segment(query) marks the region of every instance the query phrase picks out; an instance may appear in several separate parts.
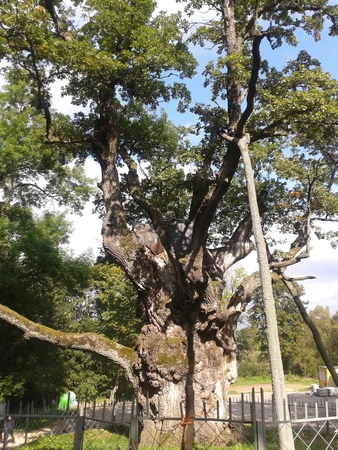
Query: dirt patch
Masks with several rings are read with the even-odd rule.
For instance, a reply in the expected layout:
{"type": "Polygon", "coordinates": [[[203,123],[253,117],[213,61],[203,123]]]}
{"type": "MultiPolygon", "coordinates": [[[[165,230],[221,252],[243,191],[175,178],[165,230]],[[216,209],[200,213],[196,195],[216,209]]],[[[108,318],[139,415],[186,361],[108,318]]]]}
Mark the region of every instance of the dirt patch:
{"type": "MultiPolygon", "coordinates": [[[[265,393],[272,392],[272,387],[270,383],[267,384],[257,384],[253,385],[237,386],[236,384],[232,385],[228,393],[229,394],[248,394],[252,392],[252,388],[254,387],[256,392],[258,393],[262,387],[265,393]]],[[[306,384],[292,384],[286,383],[286,389],[287,393],[300,392],[310,392],[310,385],[306,384]]]]}
{"type": "Polygon", "coordinates": [[[20,432],[14,432],[14,436],[15,440],[13,440],[10,436],[5,446],[2,442],[1,442],[0,446],[9,449],[18,447],[30,442],[40,437],[44,437],[50,434],[50,429],[46,430],[45,429],[41,429],[33,432],[24,433],[20,432]]]}
{"type": "Polygon", "coordinates": [[[24,432],[14,429],[14,440],[10,435],[5,446],[2,440],[0,440],[0,449],[13,449],[29,443],[41,437],[53,436],[57,436],[65,431],[65,420],[61,420],[54,423],[53,427],[43,427],[43,428],[27,432],[28,433],[24,432]]]}

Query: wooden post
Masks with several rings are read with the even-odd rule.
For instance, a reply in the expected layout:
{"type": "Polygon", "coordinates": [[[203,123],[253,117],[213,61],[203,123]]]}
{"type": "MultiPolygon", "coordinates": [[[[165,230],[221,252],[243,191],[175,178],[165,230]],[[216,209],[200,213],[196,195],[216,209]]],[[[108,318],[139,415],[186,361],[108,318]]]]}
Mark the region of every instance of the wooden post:
{"type": "Polygon", "coordinates": [[[30,412],[29,403],[27,406],[27,412],[25,424],[26,424],[25,429],[25,438],[24,442],[26,445],[27,441],[29,426],[29,416],[30,412]]]}
{"type": "Polygon", "coordinates": [[[77,415],[75,425],[74,441],[74,445],[73,450],[82,450],[83,448],[84,427],[85,423],[85,418],[82,411],[77,415]]]}

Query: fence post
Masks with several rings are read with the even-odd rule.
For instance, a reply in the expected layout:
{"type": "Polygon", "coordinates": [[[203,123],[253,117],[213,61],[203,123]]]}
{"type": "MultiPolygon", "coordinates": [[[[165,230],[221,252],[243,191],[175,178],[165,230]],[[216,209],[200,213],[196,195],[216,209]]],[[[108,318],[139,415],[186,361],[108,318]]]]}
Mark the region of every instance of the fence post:
{"type": "Polygon", "coordinates": [[[266,450],[265,433],[265,426],[264,409],[263,411],[264,405],[264,393],[262,388],[260,392],[261,396],[261,417],[257,421],[257,412],[258,414],[255,395],[255,388],[252,388],[252,394],[251,399],[252,397],[251,408],[251,419],[253,427],[254,433],[254,440],[255,450],[266,450]]]}
{"type": "Polygon", "coordinates": [[[75,428],[74,439],[74,443],[73,450],[82,450],[83,446],[84,428],[85,421],[85,417],[81,411],[76,417],[75,428]]]}
{"type": "Polygon", "coordinates": [[[6,417],[5,415],[3,430],[3,447],[2,445],[3,450],[6,450],[6,417]]]}
{"type": "Polygon", "coordinates": [[[28,437],[29,423],[30,411],[29,402],[27,405],[27,411],[25,423],[25,438],[24,442],[26,445],[28,437]]]}
{"type": "Polygon", "coordinates": [[[254,446],[255,450],[259,450],[258,438],[257,423],[256,413],[255,396],[255,390],[253,386],[252,390],[250,407],[251,419],[252,424],[253,428],[254,436],[254,446]]]}
{"type": "Polygon", "coordinates": [[[264,450],[266,449],[265,440],[265,426],[264,422],[260,421],[258,421],[257,420],[256,425],[257,441],[256,439],[257,450],[264,450]]]}
{"type": "Polygon", "coordinates": [[[138,448],[138,418],[137,416],[135,417],[131,417],[130,421],[129,438],[129,449],[133,450],[137,450],[138,448]]]}

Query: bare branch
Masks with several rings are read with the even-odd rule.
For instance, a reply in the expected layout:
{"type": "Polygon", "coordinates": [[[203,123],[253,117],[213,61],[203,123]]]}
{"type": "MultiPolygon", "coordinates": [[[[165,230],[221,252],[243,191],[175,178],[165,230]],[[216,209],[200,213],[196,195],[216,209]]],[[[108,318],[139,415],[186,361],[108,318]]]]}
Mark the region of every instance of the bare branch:
{"type": "Polygon", "coordinates": [[[235,314],[237,311],[239,314],[244,311],[249,302],[254,291],[261,286],[261,282],[259,270],[247,276],[232,297],[227,308],[228,315],[235,314]]]}
{"type": "Polygon", "coordinates": [[[315,276],[311,276],[295,277],[288,277],[285,275],[283,275],[283,279],[285,279],[287,281],[292,282],[308,280],[312,279],[316,279],[316,277],[315,276]]]}
{"type": "Polygon", "coordinates": [[[271,270],[276,269],[285,268],[292,265],[299,263],[302,259],[308,258],[311,255],[305,251],[301,253],[294,257],[289,258],[285,260],[277,262],[271,262],[269,266],[271,270]]]}

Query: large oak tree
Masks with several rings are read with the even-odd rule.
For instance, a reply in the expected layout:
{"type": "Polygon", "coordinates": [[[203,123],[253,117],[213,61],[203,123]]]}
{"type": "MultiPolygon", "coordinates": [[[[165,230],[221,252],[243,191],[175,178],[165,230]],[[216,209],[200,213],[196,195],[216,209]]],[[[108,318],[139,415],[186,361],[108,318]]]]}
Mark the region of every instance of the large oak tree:
{"type": "Polygon", "coordinates": [[[92,156],[101,165],[102,179],[99,184],[104,205],[102,236],[105,253],[125,271],[138,293],[137,313],[143,323],[135,348],[128,348],[98,335],[63,333],[29,321],[5,306],[0,309],[2,319],[22,329],[27,337],[33,337],[65,347],[97,352],[123,367],[132,386],[138,390],[141,412],[149,395],[151,411],[156,415],[159,403],[165,416],[178,415],[180,401],[185,398],[187,415],[200,413],[203,401],[212,412],[218,400],[224,417],[226,392],[236,377],[236,343],[234,337],[238,319],[260,282],[258,272],[248,276],[228,301],[223,300],[224,279],[230,268],[253,250],[251,218],[243,182],[241,150],[249,150],[252,157],[258,192],[258,203],[265,231],[274,226],[281,232],[296,234],[288,253],[270,254],[270,268],[286,279],[286,267],[308,256],[310,231],[314,220],[328,220],[336,218],[338,203],[334,189],[337,182],[337,83],[304,51],[282,68],[273,66],[259,55],[262,42],[267,42],[276,53],[281,45],[296,45],[296,31],[301,28],[318,40],[326,20],[330,21],[330,35],[336,35],[337,8],[322,0],[300,1],[192,0],[186,3],[188,13],[207,7],[212,14],[209,20],[190,34],[191,42],[216,48],[218,55],[205,68],[205,88],[210,87],[213,105],[196,104],[192,109],[199,117],[195,130],[201,134],[200,144],[193,147],[186,142],[185,130],[172,126],[166,116],[154,114],[160,103],[175,98],[181,111],[188,106],[189,94],[181,80],[194,75],[195,63],[182,36],[190,25],[177,15],[154,14],[155,1],[147,0],[94,0],[69,2],[24,0],[3,2],[0,8],[0,53],[9,63],[13,80],[25,81],[35,95],[36,107],[43,111],[46,123],[46,141],[51,148],[68,147],[92,156]],[[59,80],[80,110],[68,124],[54,122],[50,105],[52,84],[59,80]]]}

